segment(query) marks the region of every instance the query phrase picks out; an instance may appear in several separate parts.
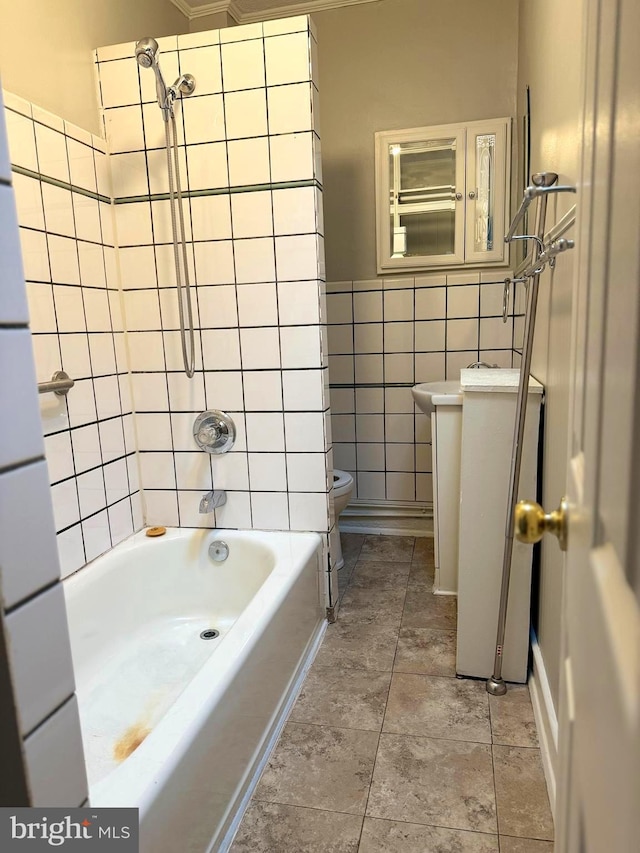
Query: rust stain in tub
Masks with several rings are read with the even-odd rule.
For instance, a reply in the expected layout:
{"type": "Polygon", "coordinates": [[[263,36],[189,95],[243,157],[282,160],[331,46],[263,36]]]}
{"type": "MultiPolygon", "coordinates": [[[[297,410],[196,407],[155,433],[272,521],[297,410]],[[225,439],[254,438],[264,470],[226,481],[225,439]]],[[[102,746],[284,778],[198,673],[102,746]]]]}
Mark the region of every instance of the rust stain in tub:
{"type": "Polygon", "coordinates": [[[113,750],[114,759],[120,763],[130,756],[141,744],[150,733],[152,729],[140,722],[138,722],[129,727],[116,743],[113,750]]]}

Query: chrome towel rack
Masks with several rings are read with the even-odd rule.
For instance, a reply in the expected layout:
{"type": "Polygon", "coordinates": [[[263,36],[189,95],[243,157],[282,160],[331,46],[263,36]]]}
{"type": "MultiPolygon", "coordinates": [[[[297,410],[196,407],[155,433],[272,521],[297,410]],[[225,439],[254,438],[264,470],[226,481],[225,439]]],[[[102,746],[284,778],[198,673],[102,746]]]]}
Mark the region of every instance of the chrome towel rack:
{"type": "Polygon", "coordinates": [[[575,187],[556,184],[559,175],[551,172],[543,172],[532,175],[533,186],[526,188],[522,202],[504,239],[506,243],[516,240],[530,240],[534,243],[532,260],[525,259],[525,270],[516,272],[519,277],[505,281],[504,308],[505,315],[511,282],[522,281],[528,286],[522,358],[516,408],[507,511],[501,587],[493,673],[487,682],[487,692],[496,696],[506,694],[507,688],[502,676],[502,659],[506,625],[509,587],[515,528],[515,513],[521,466],[525,423],[540,275],[547,265],[553,266],[557,255],[574,247],[574,241],[562,238],[556,229],[554,236],[544,243],[547,205],[549,195],[557,193],[576,193],[575,187]],[[516,235],[516,230],[534,198],[539,198],[534,234],[516,235]]]}
{"type": "MultiPolygon", "coordinates": [[[[514,239],[515,231],[525,214],[532,201],[536,198],[550,194],[563,193],[567,192],[572,193],[576,193],[576,188],[568,185],[561,185],[539,186],[535,185],[526,188],[523,199],[519,208],[513,219],[509,229],[504,239],[505,243],[509,243],[514,239]]],[[[515,239],[522,239],[533,238],[533,235],[523,235],[515,239]]],[[[556,173],[537,173],[540,175],[548,175],[556,173]]],[[[531,177],[534,182],[538,174],[531,177]]]]}
{"type": "Polygon", "coordinates": [[[57,396],[66,397],[69,389],[73,387],[75,383],[64,370],[54,372],[51,380],[46,382],[38,383],[38,394],[49,393],[53,393],[57,396]]]}

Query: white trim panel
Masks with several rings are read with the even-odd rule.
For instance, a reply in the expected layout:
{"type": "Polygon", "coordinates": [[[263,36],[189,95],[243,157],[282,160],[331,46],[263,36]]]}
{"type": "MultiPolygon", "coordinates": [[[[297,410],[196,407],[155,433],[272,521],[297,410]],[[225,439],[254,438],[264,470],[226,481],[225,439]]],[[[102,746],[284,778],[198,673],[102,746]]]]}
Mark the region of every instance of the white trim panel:
{"type": "Polygon", "coordinates": [[[540,744],[541,756],[549,797],[552,814],[555,820],[556,786],[556,771],[558,759],[558,722],[556,710],[554,706],[548,678],[541,650],[535,633],[532,628],[530,636],[533,656],[533,668],[529,682],[529,686],[535,721],[540,744]]]}

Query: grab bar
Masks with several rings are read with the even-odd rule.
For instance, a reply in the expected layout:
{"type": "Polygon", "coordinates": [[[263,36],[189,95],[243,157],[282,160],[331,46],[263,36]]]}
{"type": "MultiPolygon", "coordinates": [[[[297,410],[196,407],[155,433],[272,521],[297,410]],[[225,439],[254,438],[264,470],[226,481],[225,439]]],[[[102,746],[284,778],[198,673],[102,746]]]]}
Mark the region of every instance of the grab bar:
{"type": "Polygon", "coordinates": [[[38,394],[49,393],[53,393],[59,396],[66,396],[70,388],[74,387],[75,381],[68,376],[64,370],[54,372],[51,380],[46,382],[38,383],[38,394]]]}

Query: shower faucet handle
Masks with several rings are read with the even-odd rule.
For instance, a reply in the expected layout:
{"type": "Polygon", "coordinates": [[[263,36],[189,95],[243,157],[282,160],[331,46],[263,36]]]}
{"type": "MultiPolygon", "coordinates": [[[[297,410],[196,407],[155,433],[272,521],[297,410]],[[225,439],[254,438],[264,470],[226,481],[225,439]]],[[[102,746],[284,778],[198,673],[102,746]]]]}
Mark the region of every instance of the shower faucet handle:
{"type": "Polygon", "coordinates": [[[200,413],[194,422],[193,431],[194,440],[200,449],[211,454],[221,454],[229,451],[235,443],[236,435],[236,428],[233,420],[228,414],[219,410],[211,410],[200,413]]]}

